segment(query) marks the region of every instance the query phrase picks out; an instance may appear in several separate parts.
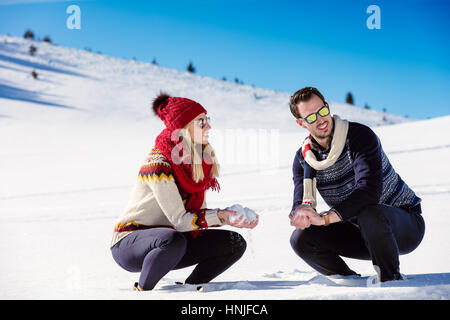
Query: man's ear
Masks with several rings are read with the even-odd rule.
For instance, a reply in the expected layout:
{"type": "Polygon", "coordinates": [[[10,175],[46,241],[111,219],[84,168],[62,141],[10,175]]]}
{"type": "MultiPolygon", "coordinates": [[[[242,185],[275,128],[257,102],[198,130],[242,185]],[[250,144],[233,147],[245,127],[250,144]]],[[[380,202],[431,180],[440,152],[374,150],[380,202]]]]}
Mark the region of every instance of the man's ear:
{"type": "Polygon", "coordinates": [[[296,119],[297,124],[302,127],[305,128],[307,127],[304,125],[302,120],[298,119],[296,119]]]}

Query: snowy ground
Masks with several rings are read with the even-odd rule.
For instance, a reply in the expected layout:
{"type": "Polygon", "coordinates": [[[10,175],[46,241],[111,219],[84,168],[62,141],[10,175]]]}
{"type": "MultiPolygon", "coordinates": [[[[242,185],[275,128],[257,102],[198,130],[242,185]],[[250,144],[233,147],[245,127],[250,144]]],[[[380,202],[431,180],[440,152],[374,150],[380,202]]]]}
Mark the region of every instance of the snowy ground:
{"type": "MultiPolygon", "coordinates": [[[[368,124],[377,132],[394,167],[422,199],[426,229],[425,238],[417,250],[400,258],[402,272],[409,278],[405,281],[376,285],[372,281],[375,274],[370,261],[346,260],[351,268],[363,275],[362,279],[343,279],[320,276],[299,259],[290,248],[289,239],[292,229],[287,218],[292,202],[291,166],[294,154],[305,135],[294,122],[287,107],[289,94],[234,84],[155,66],[37,42],[38,52],[34,58],[28,54],[29,41],[0,35],[0,224],[2,228],[0,239],[0,299],[358,299],[450,299],[450,243],[448,234],[450,189],[450,134],[450,116],[416,122],[390,115],[331,102],[332,111],[347,119],[368,124]],[[140,166],[163,124],[150,113],[151,100],[160,90],[198,100],[208,109],[215,132],[212,138],[222,165],[221,193],[207,193],[209,207],[224,208],[238,202],[260,213],[260,225],[252,231],[241,231],[249,246],[243,258],[202,291],[174,286],[174,282],[183,280],[193,268],[169,272],[151,292],[138,293],[131,290],[139,274],[128,273],[115,264],[108,248],[115,220],[125,205],[140,166]],[[31,78],[30,72],[34,69],[39,75],[38,81],[31,78]]],[[[318,207],[327,208],[321,200],[318,207]]]]}

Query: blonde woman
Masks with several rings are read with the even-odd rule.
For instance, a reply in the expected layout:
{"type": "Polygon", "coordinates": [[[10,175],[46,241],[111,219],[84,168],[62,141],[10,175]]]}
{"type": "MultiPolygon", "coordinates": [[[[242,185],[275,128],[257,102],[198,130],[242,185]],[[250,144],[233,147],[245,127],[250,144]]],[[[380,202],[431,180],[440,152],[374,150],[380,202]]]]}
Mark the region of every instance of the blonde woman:
{"type": "Polygon", "coordinates": [[[244,218],[236,219],[237,211],[206,208],[205,193],[208,188],[219,192],[218,175],[218,164],[213,151],[208,141],[208,133],[211,128],[206,110],[198,103],[187,98],[175,97],[162,93],[153,101],[153,111],[164,123],[166,127],[156,139],[154,147],[140,170],[137,181],[126,209],[118,219],[111,243],[111,249],[114,260],[124,269],[131,272],[140,272],[139,282],[135,283],[135,289],[140,291],[153,289],[160,279],[171,270],[197,265],[184,282],[188,284],[207,283],[227,269],[242,256],[246,248],[246,242],[240,234],[227,230],[208,229],[226,224],[239,228],[253,228],[258,224],[258,220],[249,221],[244,218]]]}

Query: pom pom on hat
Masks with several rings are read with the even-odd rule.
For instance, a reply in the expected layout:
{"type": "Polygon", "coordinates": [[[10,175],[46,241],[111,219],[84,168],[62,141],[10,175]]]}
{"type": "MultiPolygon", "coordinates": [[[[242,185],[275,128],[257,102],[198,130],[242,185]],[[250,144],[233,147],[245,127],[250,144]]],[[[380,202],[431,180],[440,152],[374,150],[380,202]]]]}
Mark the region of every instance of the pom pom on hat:
{"type": "Polygon", "coordinates": [[[153,102],[153,111],[164,123],[169,130],[174,130],[183,128],[199,115],[199,114],[208,112],[200,104],[190,99],[179,97],[171,97],[167,94],[162,92],[156,98],[153,102]]]}
{"type": "Polygon", "coordinates": [[[152,106],[152,108],[156,116],[160,117],[160,109],[164,108],[167,104],[170,97],[167,93],[161,92],[154,100],[152,106]]]}

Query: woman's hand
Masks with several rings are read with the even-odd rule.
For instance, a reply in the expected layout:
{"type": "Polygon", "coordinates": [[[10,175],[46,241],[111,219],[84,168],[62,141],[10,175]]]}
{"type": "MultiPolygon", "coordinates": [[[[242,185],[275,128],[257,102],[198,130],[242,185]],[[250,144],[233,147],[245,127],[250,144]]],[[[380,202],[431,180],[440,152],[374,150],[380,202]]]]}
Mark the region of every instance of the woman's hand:
{"type": "Polygon", "coordinates": [[[232,219],[233,216],[239,216],[239,213],[235,211],[231,210],[219,210],[218,212],[218,216],[221,221],[226,224],[237,228],[247,228],[252,229],[257,226],[259,218],[257,216],[256,220],[252,221],[244,220],[246,219],[242,216],[238,217],[239,218],[232,219]]]}

